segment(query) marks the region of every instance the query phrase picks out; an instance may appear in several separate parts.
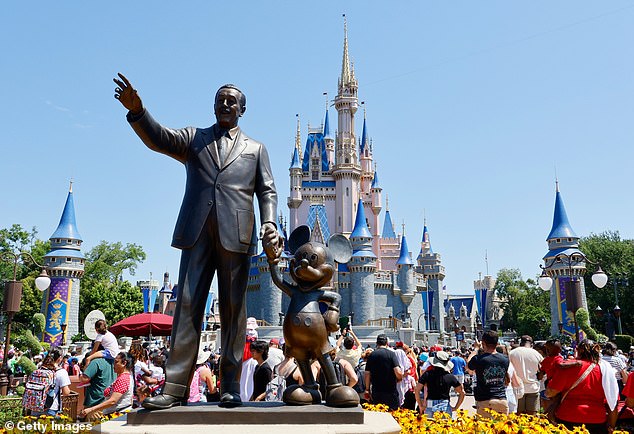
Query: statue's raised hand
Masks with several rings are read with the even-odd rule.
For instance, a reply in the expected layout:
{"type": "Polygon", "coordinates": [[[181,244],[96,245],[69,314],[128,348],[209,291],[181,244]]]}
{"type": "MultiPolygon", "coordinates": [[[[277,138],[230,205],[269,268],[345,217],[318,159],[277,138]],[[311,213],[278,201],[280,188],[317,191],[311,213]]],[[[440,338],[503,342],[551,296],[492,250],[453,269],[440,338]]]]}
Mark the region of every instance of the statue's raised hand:
{"type": "Polygon", "coordinates": [[[123,74],[117,73],[121,80],[114,78],[113,81],[119,86],[115,89],[115,93],[114,97],[119,100],[124,107],[134,114],[140,114],[143,110],[143,105],[141,99],[138,95],[136,90],[132,86],[128,79],[123,74]]]}

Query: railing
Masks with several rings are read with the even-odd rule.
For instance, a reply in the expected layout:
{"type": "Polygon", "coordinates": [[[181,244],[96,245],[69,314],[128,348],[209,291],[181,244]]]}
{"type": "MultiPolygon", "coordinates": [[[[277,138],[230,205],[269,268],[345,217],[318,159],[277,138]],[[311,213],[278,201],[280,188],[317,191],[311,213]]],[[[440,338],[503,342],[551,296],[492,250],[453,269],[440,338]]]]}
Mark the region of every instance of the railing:
{"type": "Polygon", "coordinates": [[[258,326],[271,326],[273,325],[269,323],[265,320],[261,319],[257,319],[256,322],[258,326]]]}
{"type": "Polygon", "coordinates": [[[367,323],[368,326],[378,326],[387,329],[397,330],[401,328],[402,324],[402,321],[396,318],[392,317],[386,318],[380,318],[372,320],[368,320],[367,323]]]}

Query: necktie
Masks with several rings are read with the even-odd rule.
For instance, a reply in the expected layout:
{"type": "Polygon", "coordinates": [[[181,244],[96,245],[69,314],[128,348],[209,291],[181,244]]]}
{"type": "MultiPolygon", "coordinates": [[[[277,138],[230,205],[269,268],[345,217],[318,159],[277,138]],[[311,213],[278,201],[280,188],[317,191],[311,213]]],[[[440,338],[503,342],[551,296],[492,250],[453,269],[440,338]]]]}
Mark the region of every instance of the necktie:
{"type": "Polygon", "coordinates": [[[229,143],[227,138],[225,134],[223,134],[219,139],[217,143],[218,143],[218,151],[221,167],[224,163],[227,155],[227,150],[229,143]]]}

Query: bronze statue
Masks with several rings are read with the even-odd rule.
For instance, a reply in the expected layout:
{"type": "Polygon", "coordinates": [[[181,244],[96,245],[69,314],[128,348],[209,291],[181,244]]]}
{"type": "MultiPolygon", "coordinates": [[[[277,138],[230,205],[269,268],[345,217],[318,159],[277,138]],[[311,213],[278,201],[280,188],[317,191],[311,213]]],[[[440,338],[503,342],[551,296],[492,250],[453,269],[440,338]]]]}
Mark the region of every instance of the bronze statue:
{"type": "Polygon", "coordinates": [[[333,350],[328,339],[328,334],[338,330],[339,311],[341,297],[338,293],[322,289],[331,279],[335,270],[335,262],[346,263],[350,260],[352,253],[351,242],[341,234],[332,235],[327,246],[310,240],[310,229],[306,226],[300,226],[289,236],[289,249],[294,255],[290,261],[290,273],[295,283],[285,282],[277,264],[279,260],[276,251],[265,247],[274,283],[291,298],[283,327],[286,349],[295,358],[304,380],[304,386],[295,385],[287,387],[283,394],[283,402],[293,405],[304,405],[321,402],[323,396],[326,405],[337,407],[355,406],[359,404],[359,396],[355,390],[339,382],[329,354],[333,350]],[[318,359],[326,379],[327,386],[326,390],[319,391],[310,366],[313,359],[318,359]],[[325,307],[324,312],[320,309],[320,305],[325,307]]]}
{"type": "Polygon", "coordinates": [[[257,196],[261,223],[260,238],[272,258],[281,254],[280,237],[275,227],[277,197],[268,155],[264,145],[248,137],[238,126],[238,121],[246,109],[246,97],[235,85],[224,85],[216,92],[214,108],[217,123],[209,128],[195,128],[169,129],[157,123],[143,105],[136,91],[125,76],[119,74],[115,96],[128,111],[127,121],[148,148],[167,155],[184,164],[187,175],[186,188],[171,245],[182,250],[178,281],[179,292],[172,330],[170,355],[166,367],[166,381],[162,395],[145,399],[142,406],[148,409],[166,409],[186,402],[197,355],[203,320],[205,304],[214,274],[218,273],[218,299],[221,316],[221,354],[220,375],[221,405],[228,407],[241,405],[239,389],[246,322],[246,288],[251,255],[256,254],[256,239],[253,194],[257,196]]]}

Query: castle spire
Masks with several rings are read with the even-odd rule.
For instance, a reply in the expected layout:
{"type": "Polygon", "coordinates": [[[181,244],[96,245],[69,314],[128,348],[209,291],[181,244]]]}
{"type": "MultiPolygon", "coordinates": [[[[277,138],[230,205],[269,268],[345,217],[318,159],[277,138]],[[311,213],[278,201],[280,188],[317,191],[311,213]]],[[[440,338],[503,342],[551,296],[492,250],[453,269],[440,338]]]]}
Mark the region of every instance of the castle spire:
{"type": "Polygon", "coordinates": [[[547,240],[555,238],[578,238],[571,226],[569,222],[563,200],[559,188],[559,184],[556,180],[556,196],[555,205],[552,228],[547,238],[547,240]]]}
{"type": "Polygon", "coordinates": [[[326,107],[325,118],[324,124],[323,133],[324,138],[331,138],[330,131],[329,122],[329,118],[328,107],[326,107]]]}
{"type": "Polygon", "coordinates": [[[300,153],[301,155],[301,129],[300,118],[299,114],[296,114],[297,121],[296,134],[295,143],[295,147],[299,155],[300,153]]]}
{"type": "Polygon", "coordinates": [[[357,211],[354,228],[350,236],[352,238],[356,238],[360,237],[367,238],[373,238],[368,228],[365,214],[364,207],[362,200],[360,199],[358,203],[357,211]]]}
{"type": "Polygon", "coordinates": [[[347,20],[345,14],[343,14],[344,22],[344,47],[342,63],[341,84],[345,86],[347,84],[354,78],[353,74],[351,70],[348,50],[347,27],[347,20]]]}
{"type": "MultiPolygon", "coordinates": [[[[401,239],[401,243],[400,256],[396,264],[399,265],[413,265],[414,263],[410,256],[405,235],[402,235],[401,239]]],[[[404,232],[404,227],[403,230],[404,232]]]]}
{"type": "Polygon", "coordinates": [[[368,144],[366,124],[366,119],[365,106],[364,109],[364,116],[361,141],[360,149],[360,153],[363,155],[365,149],[368,144]]]}
{"type": "Polygon", "coordinates": [[[53,239],[69,239],[82,241],[82,238],[78,231],[76,223],[74,202],[72,188],[72,181],[71,181],[67,198],[57,229],[50,238],[53,239]]]}

